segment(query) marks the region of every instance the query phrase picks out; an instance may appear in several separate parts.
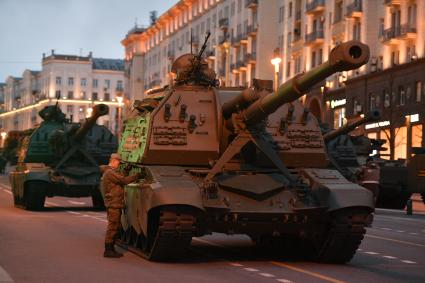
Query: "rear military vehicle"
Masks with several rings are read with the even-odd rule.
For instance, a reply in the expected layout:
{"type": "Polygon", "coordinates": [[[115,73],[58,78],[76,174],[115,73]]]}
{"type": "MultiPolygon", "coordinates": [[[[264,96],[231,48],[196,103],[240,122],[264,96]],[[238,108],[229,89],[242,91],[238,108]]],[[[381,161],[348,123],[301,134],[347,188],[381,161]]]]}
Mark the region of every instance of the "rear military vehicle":
{"type": "Polygon", "coordinates": [[[333,49],[327,62],[281,85],[274,94],[270,88],[268,82],[257,80],[254,88],[218,88],[214,73],[201,57],[205,44],[198,55],[187,54],[180,57],[174,62],[172,70],[177,76],[174,85],[152,92],[155,97],[138,102],[131,117],[125,121],[119,152],[124,161],[143,174],[145,178],[126,186],[126,207],[122,219],[121,244],[151,260],[163,260],[179,256],[190,245],[192,236],[202,236],[214,232],[249,235],[258,245],[271,246],[277,242],[280,254],[287,252],[298,243],[302,244],[297,252],[321,262],[345,263],[351,259],[364,236],[366,221],[374,209],[372,192],[347,180],[336,170],[328,169],[329,161],[318,121],[298,100],[314,85],[333,73],[357,68],[366,63],[369,57],[369,48],[360,42],[352,41],[341,44],[333,49]]]}
{"type": "Polygon", "coordinates": [[[118,145],[116,137],[105,127],[96,124],[96,120],[101,116],[107,114],[109,110],[108,106],[104,104],[99,104],[93,107],[92,115],[81,125],[77,123],[71,123],[66,119],[64,114],[57,105],[47,106],[38,113],[44,121],[23,139],[18,150],[18,163],[15,170],[9,174],[15,205],[30,210],[39,210],[43,208],[46,197],[62,196],[69,197],[92,197],[94,208],[104,208],[103,199],[99,187],[101,173],[98,165],[107,164],[110,154],[115,152],[118,145]]]}

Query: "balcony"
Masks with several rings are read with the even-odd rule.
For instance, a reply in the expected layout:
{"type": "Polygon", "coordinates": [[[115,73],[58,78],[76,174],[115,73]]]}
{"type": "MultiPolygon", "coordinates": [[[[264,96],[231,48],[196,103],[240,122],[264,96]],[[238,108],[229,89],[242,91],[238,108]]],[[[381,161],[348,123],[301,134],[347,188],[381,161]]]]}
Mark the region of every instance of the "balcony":
{"type": "Polygon", "coordinates": [[[245,54],[244,59],[247,64],[256,64],[256,52],[252,52],[254,53],[249,53],[245,54]]]}
{"type": "Polygon", "coordinates": [[[388,6],[396,5],[400,5],[402,1],[403,0],[384,0],[384,4],[388,6]]]}
{"type": "Polygon", "coordinates": [[[175,55],[174,51],[169,50],[167,53],[168,60],[169,59],[171,60],[174,59],[175,55]]]}
{"type": "Polygon", "coordinates": [[[346,13],[346,17],[349,18],[357,18],[361,17],[362,13],[362,1],[360,0],[355,0],[354,2],[348,5],[347,4],[346,13]]]}
{"type": "Polygon", "coordinates": [[[290,50],[292,54],[293,55],[298,53],[301,52],[304,46],[304,40],[303,42],[302,37],[300,37],[300,40],[295,41],[295,37],[294,40],[291,44],[291,50],[290,50]]]}
{"type": "Polygon", "coordinates": [[[234,73],[238,73],[239,71],[237,67],[236,68],[236,63],[232,63],[231,65],[230,63],[230,70],[234,73]]]}
{"type": "Polygon", "coordinates": [[[219,28],[223,30],[227,30],[229,26],[229,19],[227,18],[223,18],[219,19],[219,28]]]}
{"type": "Polygon", "coordinates": [[[236,68],[241,69],[239,70],[243,71],[247,69],[247,65],[245,61],[243,60],[239,60],[238,62],[237,60],[236,67],[236,68]]]}
{"type": "Polygon", "coordinates": [[[400,37],[403,39],[415,39],[416,37],[417,30],[415,25],[414,24],[406,23],[407,24],[402,24],[400,28],[400,37]]]}
{"type": "Polygon", "coordinates": [[[386,29],[382,32],[381,39],[383,43],[393,45],[399,44],[401,40],[410,39],[415,39],[416,37],[416,27],[413,27],[415,26],[408,23],[402,25],[393,27],[386,29]]]}
{"type": "Polygon", "coordinates": [[[219,36],[219,44],[222,45],[230,41],[229,40],[230,37],[228,33],[224,33],[223,35],[219,36]]]}
{"type": "Polygon", "coordinates": [[[314,31],[308,34],[306,34],[305,39],[305,45],[319,44],[324,42],[324,34],[323,30],[316,30],[318,31],[314,31]]]}
{"type": "Polygon", "coordinates": [[[301,21],[301,13],[302,15],[301,11],[296,11],[295,14],[295,21],[301,21]]]}
{"type": "Polygon", "coordinates": [[[258,0],[245,0],[245,7],[248,8],[253,9],[257,8],[258,4],[258,0]]]}
{"type": "Polygon", "coordinates": [[[206,57],[212,59],[216,58],[215,57],[215,52],[214,50],[210,50],[206,52],[205,53],[206,57]]]}
{"type": "Polygon", "coordinates": [[[231,45],[235,47],[241,46],[240,45],[240,35],[235,35],[237,36],[232,36],[231,41],[231,45]]]}
{"type": "Polygon", "coordinates": [[[241,34],[240,35],[240,40],[242,44],[248,44],[248,35],[247,33],[243,33],[241,34]]]}
{"type": "Polygon", "coordinates": [[[247,30],[247,34],[250,36],[255,36],[257,33],[258,29],[258,25],[256,24],[254,25],[248,25],[247,30]]]}
{"type": "Polygon", "coordinates": [[[323,0],[312,0],[306,4],[306,13],[309,14],[321,12],[325,9],[325,1],[323,0]]]}

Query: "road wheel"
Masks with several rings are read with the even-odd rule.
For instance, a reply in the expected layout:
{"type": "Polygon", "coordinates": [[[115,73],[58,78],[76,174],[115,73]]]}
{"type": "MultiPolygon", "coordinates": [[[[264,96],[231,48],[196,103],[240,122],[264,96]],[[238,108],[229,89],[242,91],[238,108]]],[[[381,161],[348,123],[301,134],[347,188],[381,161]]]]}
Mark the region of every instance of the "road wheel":
{"type": "Polygon", "coordinates": [[[97,210],[105,210],[105,207],[104,200],[101,193],[99,189],[96,189],[94,193],[92,195],[92,199],[93,207],[97,210]]]}
{"type": "Polygon", "coordinates": [[[410,198],[412,193],[402,192],[398,194],[399,195],[389,197],[382,194],[379,195],[378,198],[376,206],[380,208],[397,209],[404,209],[406,206],[407,202],[410,198]]]}
{"type": "Polygon", "coordinates": [[[343,209],[338,211],[332,212],[330,216],[331,222],[326,233],[322,237],[315,241],[315,252],[314,259],[320,262],[333,263],[345,263],[351,260],[359,246],[366,232],[365,227],[368,216],[371,213],[366,209],[343,209]]]}
{"type": "Polygon", "coordinates": [[[22,200],[23,205],[26,210],[41,210],[44,208],[45,196],[45,191],[44,184],[41,182],[27,182],[25,186],[24,195],[24,196],[22,200]]]}

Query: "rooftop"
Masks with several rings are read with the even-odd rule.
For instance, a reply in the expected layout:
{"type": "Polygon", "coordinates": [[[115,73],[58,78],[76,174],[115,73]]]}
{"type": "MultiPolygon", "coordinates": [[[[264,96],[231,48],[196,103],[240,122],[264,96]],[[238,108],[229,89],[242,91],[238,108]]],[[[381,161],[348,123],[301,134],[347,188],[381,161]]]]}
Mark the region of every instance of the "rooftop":
{"type": "Polygon", "coordinates": [[[93,69],[104,70],[120,71],[124,71],[124,60],[120,59],[114,59],[98,58],[94,58],[92,59],[93,69]]]}

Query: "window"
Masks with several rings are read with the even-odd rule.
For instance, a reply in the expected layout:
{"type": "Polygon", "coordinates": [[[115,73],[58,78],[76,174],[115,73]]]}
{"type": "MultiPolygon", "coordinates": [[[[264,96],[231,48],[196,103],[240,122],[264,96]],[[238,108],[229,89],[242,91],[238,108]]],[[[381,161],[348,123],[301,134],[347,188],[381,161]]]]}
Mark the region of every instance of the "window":
{"type": "Polygon", "coordinates": [[[343,2],[341,1],[339,1],[335,3],[334,19],[334,23],[340,22],[342,20],[343,16],[343,2]]]}
{"type": "Polygon", "coordinates": [[[73,99],[73,91],[68,91],[68,95],[67,98],[69,99],[73,99]]]}
{"type": "Polygon", "coordinates": [[[279,7],[279,15],[278,20],[279,18],[278,22],[280,23],[283,22],[284,18],[284,6],[280,6],[282,7],[279,7]]]}
{"type": "Polygon", "coordinates": [[[110,101],[110,94],[108,93],[104,93],[104,100],[106,101],[110,101]]]}
{"type": "Polygon", "coordinates": [[[375,97],[372,93],[369,93],[369,109],[371,110],[375,109],[376,104],[375,97]]]}
{"type": "Polygon", "coordinates": [[[97,88],[98,86],[98,80],[97,79],[93,79],[92,85],[93,83],[93,88],[97,88]]]}
{"type": "Polygon", "coordinates": [[[242,8],[242,0],[238,0],[238,5],[237,9],[238,13],[241,12],[242,8]]]}
{"type": "Polygon", "coordinates": [[[399,90],[399,105],[405,105],[406,101],[406,97],[404,88],[401,85],[398,90],[399,90]]]}
{"type": "Polygon", "coordinates": [[[73,105],[67,105],[67,113],[73,113],[73,105]]]}
{"type": "Polygon", "coordinates": [[[61,85],[61,77],[56,77],[56,85],[61,85]]]}
{"type": "Polygon", "coordinates": [[[235,4],[234,0],[231,4],[231,16],[234,16],[235,12],[235,4]]]}
{"type": "Polygon", "coordinates": [[[321,47],[318,51],[318,65],[322,64],[323,60],[323,51],[321,47]]]}
{"type": "Polygon", "coordinates": [[[86,98],[86,92],[84,91],[83,90],[80,94],[81,99],[85,100],[86,98]]]}
{"type": "Polygon", "coordinates": [[[338,108],[334,110],[334,125],[333,125],[335,129],[342,127],[345,123],[345,108],[338,108]]]}
{"type": "Polygon", "coordinates": [[[389,92],[386,90],[383,91],[384,99],[384,107],[386,108],[390,107],[391,103],[391,100],[389,92]]]}
{"type": "Polygon", "coordinates": [[[105,80],[105,88],[108,89],[110,88],[110,80],[105,80]]]}
{"type": "Polygon", "coordinates": [[[68,84],[69,86],[73,86],[74,84],[74,78],[73,77],[69,77],[68,80],[68,84]]]}
{"type": "Polygon", "coordinates": [[[360,22],[356,22],[355,24],[354,22],[353,29],[353,40],[359,40],[360,42],[361,38],[361,26],[360,22]]]}
{"type": "Polygon", "coordinates": [[[80,83],[81,86],[86,86],[87,82],[86,78],[81,78],[80,83]]]}
{"type": "Polygon", "coordinates": [[[422,142],[423,138],[422,131],[422,125],[413,125],[412,128],[412,147],[422,147],[422,142]]]}
{"type": "Polygon", "coordinates": [[[314,51],[312,52],[311,61],[311,68],[314,68],[316,63],[316,52],[314,51]]]}
{"type": "Polygon", "coordinates": [[[292,17],[292,12],[293,4],[291,1],[289,4],[288,16],[289,18],[292,17]]]}
{"type": "Polygon", "coordinates": [[[391,52],[391,62],[393,68],[394,66],[399,64],[399,52],[398,50],[396,51],[391,52]]]}
{"type": "Polygon", "coordinates": [[[421,102],[422,98],[422,83],[420,81],[416,81],[418,82],[415,82],[415,87],[416,91],[415,95],[416,99],[416,102],[421,102]]]}
{"type": "Polygon", "coordinates": [[[286,77],[289,78],[291,74],[291,64],[289,60],[287,63],[286,73],[286,77]]]}
{"type": "Polygon", "coordinates": [[[118,80],[117,83],[117,91],[122,91],[123,89],[123,82],[120,80],[118,80]]]}
{"type": "Polygon", "coordinates": [[[396,160],[400,158],[400,159],[404,159],[406,158],[407,144],[407,127],[401,127],[395,129],[395,140],[394,147],[395,145],[394,155],[394,159],[396,160]]]}
{"type": "Polygon", "coordinates": [[[98,100],[98,93],[97,92],[93,92],[92,95],[92,100],[98,100]]]}
{"type": "Polygon", "coordinates": [[[55,96],[56,98],[60,98],[61,96],[61,91],[60,90],[56,90],[55,92],[55,96]]]}

